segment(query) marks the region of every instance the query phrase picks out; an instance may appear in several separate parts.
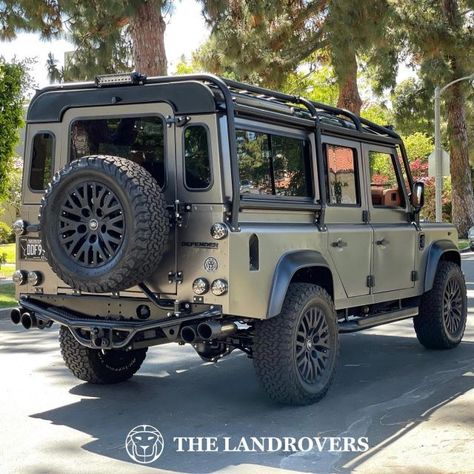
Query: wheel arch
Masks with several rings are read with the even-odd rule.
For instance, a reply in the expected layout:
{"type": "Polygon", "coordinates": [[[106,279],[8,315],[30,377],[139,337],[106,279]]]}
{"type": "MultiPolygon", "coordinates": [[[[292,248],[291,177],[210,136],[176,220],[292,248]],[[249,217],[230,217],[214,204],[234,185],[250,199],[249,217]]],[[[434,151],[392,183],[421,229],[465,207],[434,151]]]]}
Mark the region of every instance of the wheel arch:
{"type": "Polygon", "coordinates": [[[299,251],[294,251],[284,254],[277,263],[274,273],[267,310],[267,318],[271,318],[280,314],[290,283],[295,282],[304,282],[317,284],[325,289],[333,299],[334,295],[334,287],[332,273],[328,263],[321,253],[311,250],[301,250],[299,251]]]}
{"type": "Polygon", "coordinates": [[[424,288],[424,292],[431,290],[433,286],[438,265],[441,260],[450,261],[460,266],[461,264],[461,259],[459,251],[455,244],[449,240],[440,240],[432,243],[429,249],[428,254],[425,271],[424,288]]]}

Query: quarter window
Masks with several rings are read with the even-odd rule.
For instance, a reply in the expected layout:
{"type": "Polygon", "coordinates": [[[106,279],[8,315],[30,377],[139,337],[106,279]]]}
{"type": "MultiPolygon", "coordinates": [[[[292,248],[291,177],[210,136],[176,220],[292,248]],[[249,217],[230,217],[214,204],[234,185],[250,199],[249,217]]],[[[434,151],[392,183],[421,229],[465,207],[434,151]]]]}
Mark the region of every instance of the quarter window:
{"type": "Polygon", "coordinates": [[[54,138],[54,136],[48,132],[44,132],[35,135],[33,141],[30,177],[29,182],[31,190],[36,191],[41,191],[45,189],[47,185],[51,180],[53,171],[54,138]]]}
{"type": "Polygon", "coordinates": [[[369,151],[370,180],[372,205],[380,207],[405,207],[405,200],[403,190],[398,177],[396,163],[394,155],[383,152],[369,151]]]}
{"type": "Polygon", "coordinates": [[[247,130],[238,130],[236,135],[240,181],[240,194],[285,196],[292,197],[311,197],[313,193],[312,189],[310,158],[310,147],[309,140],[247,130]]]}
{"type": "Polygon", "coordinates": [[[123,117],[119,118],[77,120],[72,124],[70,138],[70,161],[75,160],[84,156],[97,154],[110,155],[126,158],[139,164],[152,174],[160,186],[164,186],[165,181],[164,150],[164,128],[162,119],[158,117],[123,117]]]}
{"type": "Polygon", "coordinates": [[[327,144],[325,148],[328,174],[328,200],[329,204],[338,205],[359,205],[360,201],[357,178],[357,157],[356,152],[353,148],[327,144]]]}
{"type": "Polygon", "coordinates": [[[195,189],[207,189],[211,184],[211,175],[208,136],[206,128],[201,125],[194,125],[186,128],[184,133],[185,149],[185,183],[188,188],[195,189]]]}

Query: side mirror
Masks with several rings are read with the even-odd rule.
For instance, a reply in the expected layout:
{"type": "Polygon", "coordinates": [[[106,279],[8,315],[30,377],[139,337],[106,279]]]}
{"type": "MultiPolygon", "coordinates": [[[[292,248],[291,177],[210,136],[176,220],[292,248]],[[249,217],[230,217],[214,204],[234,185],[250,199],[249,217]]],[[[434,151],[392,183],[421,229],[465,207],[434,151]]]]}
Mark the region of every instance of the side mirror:
{"type": "Polygon", "coordinates": [[[411,203],[416,213],[419,213],[424,204],[424,183],[422,182],[415,182],[413,186],[413,188],[411,196],[411,203]]]}

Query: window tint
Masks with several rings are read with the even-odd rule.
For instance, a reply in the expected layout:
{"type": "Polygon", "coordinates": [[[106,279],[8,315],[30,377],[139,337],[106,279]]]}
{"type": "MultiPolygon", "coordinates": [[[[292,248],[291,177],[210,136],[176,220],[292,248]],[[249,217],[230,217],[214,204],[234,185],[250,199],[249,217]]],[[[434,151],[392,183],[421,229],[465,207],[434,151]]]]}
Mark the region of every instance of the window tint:
{"type": "Polygon", "coordinates": [[[336,205],[356,205],[360,204],[357,176],[357,158],[356,151],[352,148],[327,144],[325,148],[328,174],[328,203],[336,205]]]}
{"type": "Polygon", "coordinates": [[[239,164],[240,184],[240,193],[245,194],[303,197],[312,197],[310,158],[310,148],[308,140],[245,130],[237,130],[237,148],[239,164]]]}
{"type": "Polygon", "coordinates": [[[42,133],[35,135],[33,140],[33,144],[31,164],[30,181],[30,188],[35,191],[40,191],[45,189],[47,185],[51,181],[53,170],[54,137],[51,133],[50,133],[42,133]]]}
{"type": "Polygon", "coordinates": [[[395,158],[393,154],[371,151],[369,153],[370,176],[371,196],[373,206],[398,207],[405,207],[404,193],[397,175],[395,158]]]}
{"type": "Polygon", "coordinates": [[[126,118],[118,118],[83,120],[75,121],[72,125],[70,139],[70,161],[78,159],[84,156],[97,154],[112,155],[129,159],[141,165],[151,173],[161,187],[165,182],[164,149],[164,130],[163,121],[158,117],[128,117],[126,118]]]}
{"type": "Polygon", "coordinates": [[[211,176],[209,150],[208,137],[206,127],[199,125],[187,127],[184,133],[185,147],[185,182],[187,187],[194,189],[205,189],[209,187],[211,183],[211,176]]]}

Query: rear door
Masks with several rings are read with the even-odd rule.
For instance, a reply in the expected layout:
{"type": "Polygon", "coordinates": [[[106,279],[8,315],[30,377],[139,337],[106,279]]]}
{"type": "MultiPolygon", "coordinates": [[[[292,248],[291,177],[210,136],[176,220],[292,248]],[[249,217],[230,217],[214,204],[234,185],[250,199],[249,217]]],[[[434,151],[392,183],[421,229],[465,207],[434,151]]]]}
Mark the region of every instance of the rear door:
{"type": "Polygon", "coordinates": [[[363,144],[363,150],[368,168],[368,175],[370,185],[369,198],[370,221],[374,231],[373,260],[373,273],[374,281],[373,294],[412,288],[415,282],[414,270],[417,232],[414,226],[408,218],[408,198],[395,148],[377,145],[363,144]]]}
{"type": "Polygon", "coordinates": [[[366,193],[362,192],[365,186],[363,179],[360,143],[340,138],[322,136],[323,155],[326,167],[327,185],[328,194],[325,221],[327,225],[329,237],[329,251],[346,293],[348,297],[368,295],[370,290],[367,284],[367,278],[370,274],[372,249],[372,229],[366,222],[364,218],[367,212],[367,204],[366,193]]]}
{"type": "MultiPolygon", "coordinates": [[[[170,105],[163,103],[131,105],[69,109],[64,115],[63,136],[69,138],[61,143],[61,162],[58,167],[63,167],[68,162],[83,156],[98,154],[119,156],[137,162],[150,172],[161,187],[165,197],[168,212],[173,217],[177,193],[176,156],[176,130],[173,110],[170,105]]],[[[167,250],[162,259],[157,270],[149,282],[154,291],[164,294],[175,294],[177,287],[175,275],[177,271],[177,235],[176,226],[170,225],[167,250]]],[[[131,291],[141,291],[136,288],[131,291]]]]}

